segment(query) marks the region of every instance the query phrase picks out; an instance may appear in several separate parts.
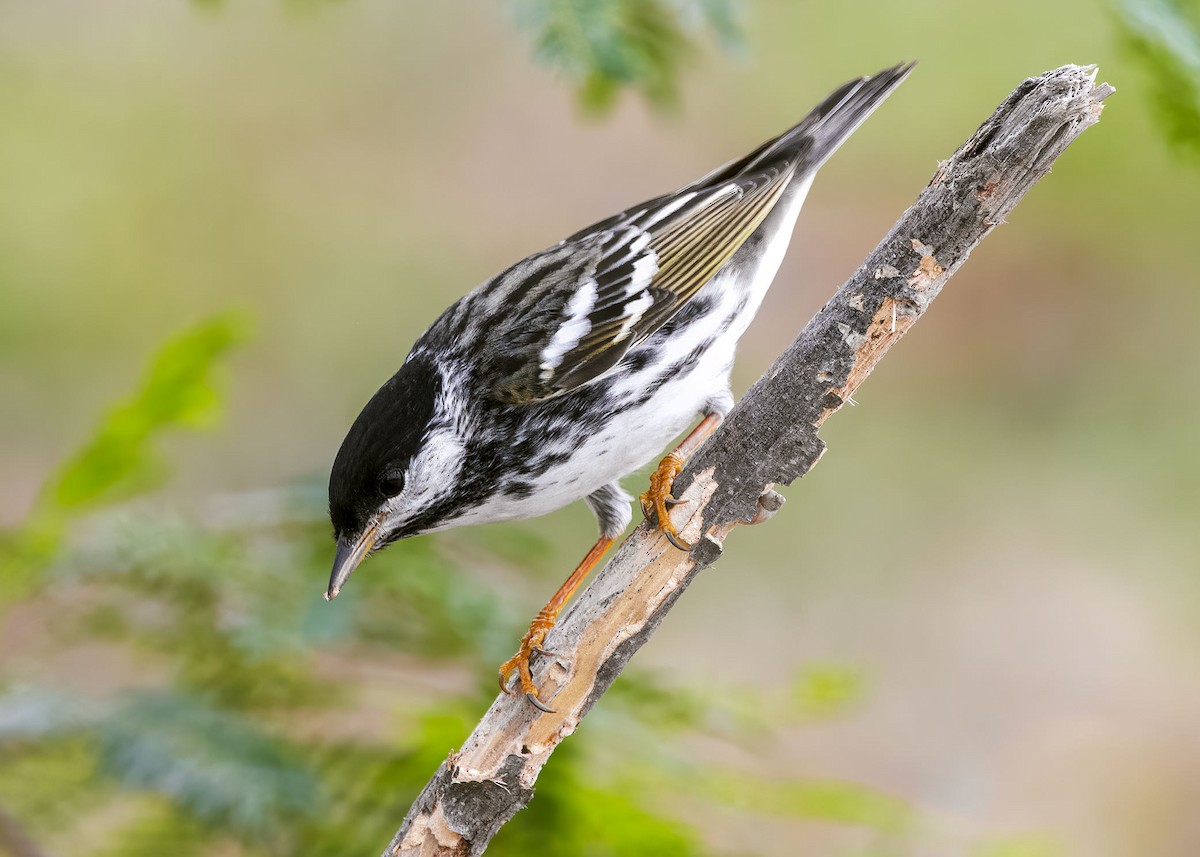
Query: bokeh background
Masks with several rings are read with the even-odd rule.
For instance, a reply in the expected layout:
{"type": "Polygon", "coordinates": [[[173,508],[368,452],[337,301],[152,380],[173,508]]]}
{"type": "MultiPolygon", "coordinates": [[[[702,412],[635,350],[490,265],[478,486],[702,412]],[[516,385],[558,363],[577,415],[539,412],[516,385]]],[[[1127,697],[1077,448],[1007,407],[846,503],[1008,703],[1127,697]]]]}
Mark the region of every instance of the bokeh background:
{"type": "Polygon", "coordinates": [[[842,80],[916,57],[918,70],[820,173],[778,280],[741,348],[735,383],[744,390],[855,267],[953,150],[1021,79],[1068,62],[1093,63],[1117,89],[1102,116],[959,273],[929,314],[822,433],[831,449],[770,525],[736,535],[611,693],[547,766],[535,802],[495,840],[496,854],[585,854],[1105,856],[1200,854],[1200,383],[1195,344],[1199,312],[1200,160],[1189,144],[1200,66],[1197,7],[1154,2],[1119,9],[1097,2],[718,2],[666,4],[647,20],[659,65],[604,79],[571,62],[571,38],[538,39],[544,17],[628,2],[215,2],[0,0],[0,524],[6,527],[0,661],[0,850],[19,855],[349,855],[381,851],[418,788],[481,713],[519,630],[592,540],[594,524],[583,505],[528,523],[425,537],[373,558],[334,605],[320,602],[331,552],[321,501],[327,470],[348,423],[444,305],[502,267],[619,208],[683,183],[789,125],[842,80]]]}

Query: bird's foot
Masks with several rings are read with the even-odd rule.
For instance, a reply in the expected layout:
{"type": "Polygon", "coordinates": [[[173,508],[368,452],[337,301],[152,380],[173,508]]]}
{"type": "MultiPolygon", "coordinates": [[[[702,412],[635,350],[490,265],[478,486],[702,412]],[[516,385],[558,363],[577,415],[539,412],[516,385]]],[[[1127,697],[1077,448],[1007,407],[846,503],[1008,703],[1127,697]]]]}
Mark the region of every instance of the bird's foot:
{"type": "Polygon", "coordinates": [[[549,714],[555,711],[539,700],[530,671],[530,658],[534,653],[545,654],[542,644],[546,636],[555,623],[555,617],[548,615],[543,611],[538,614],[523,637],[518,650],[514,656],[502,664],[499,669],[499,685],[504,694],[510,694],[507,681],[515,670],[518,675],[520,688],[529,702],[536,708],[549,714]]]}
{"type": "Polygon", "coordinates": [[[683,541],[669,515],[669,508],[681,502],[672,496],[672,487],[675,477],[683,470],[684,458],[677,452],[670,452],[660,463],[651,475],[649,489],[640,495],[639,499],[646,519],[653,518],[668,540],[679,550],[690,551],[692,546],[683,541]]]}

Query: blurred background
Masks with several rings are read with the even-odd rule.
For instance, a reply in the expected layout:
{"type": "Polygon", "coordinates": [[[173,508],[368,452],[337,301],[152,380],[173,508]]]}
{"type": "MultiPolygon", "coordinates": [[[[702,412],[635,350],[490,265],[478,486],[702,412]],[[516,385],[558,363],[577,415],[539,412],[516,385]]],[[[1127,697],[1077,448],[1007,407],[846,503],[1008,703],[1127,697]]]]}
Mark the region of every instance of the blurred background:
{"type": "Polygon", "coordinates": [[[870,250],[948,156],[1022,79],[1069,62],[1094,63],[1117,90],[1102,115],[958,274],[926,318],[822,432],[830,451],[770,525],[738,534],[541,777],[535,802],[500,833],[489,853],[1041,857],[1200,854],[1200,385],[1194,330],[1200,311],[1200,5],[1193,0],[1034,3],[541,0],[466,3],[0,0],[0,596],[0,850],[15,855],[350,855],[379,853],[437,763],[463,740],[494,693],[494,668],[595,535],[583,504],[539,520],[414,539],[374,558],[333,605],[321,601],[332,551],[322,502],[329,464],[351,420],[444,305],[508,264],[613,211],[686,182],[791,124],[841,81],[916,57],[917,71],[821,172],[781,273],[740,353],[735,386],[744,391],[870,250]]]}

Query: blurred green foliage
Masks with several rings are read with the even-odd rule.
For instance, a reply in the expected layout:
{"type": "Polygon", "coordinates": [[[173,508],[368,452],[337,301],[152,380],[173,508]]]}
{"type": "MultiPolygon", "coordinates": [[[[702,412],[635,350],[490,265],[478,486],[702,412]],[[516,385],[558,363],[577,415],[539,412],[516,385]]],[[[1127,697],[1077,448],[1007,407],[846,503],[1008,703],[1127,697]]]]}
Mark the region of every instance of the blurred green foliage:
{"type": "Polygon", "coordinates": [[[57,552],[67,522],[79,513],[102,504],[141,493],[165,480],[167,469],[155,451],[154,444],[163,435],[179,429],[198,429],[214,425],[219,416],[221,400],[216,377],[218,362],[247,335],[247,320],[238,314],[225,314],[196,325],[166,343],[152,360],[139,389],[109,410],[87,443],[50,476],[23,527],[0,538],[0,596],[19,594],[32,584],[37,568],[57,552]]]}
{"type": "Polygon", "coordinates": [[[1117,8],[1118,27],[1124,44],[1151,77],[1154,109],[1169,141],[1193,158],[1200,157],[1200,0],[1125,0],[1117,8]]]}
{"type": "Polygon", "coordinates": [[[535,58],[563,75],[577,87],[582,105],[595,111],[610,108],[623,88],[632,88],[660,107],[674,104],[678,100],[680,67],[694,50],[693,37],[698,30],[709,29],[725,49],[734,50],[741,45],[741,30],[734,0],[507,0],[518,25],[532,36],[535,58]]]}
{"type": "MultiPolygon", "coordinates": [[[[124,819],[108,836],[72,853],[137,857],[144,854],[359,855],[379,849],[446,754],[462,741],[495,692],[494,669],[518,638],[519,612],[465,570],[505,557],[537,560],[540,545],[519,529],[498,529],[482,542],[452,536],[399,543],[332,606],[319,593],[330,550],[322,493],[314,484],[219,501],[186,517],[123,501],[160,483],[136,478],[151,438],[170,427],[212,425],[221,398],[211,379],[215,360],[242,336],[230,320],[201,325],[170,342],[155,358],[139,391],[112,410],[89,441],[50,481],[36,515],[94,513],[62,550],[43,558],[40,601],[54,604],[53,637],[61,647],[106,646],[124,653],[127,684],[95,697],[58,687],[5,684],[0,696],[0,803],[52,848],[90,818],[108,812],[124,819]],[[412,657],[426,675],[467,675],[464,689],[420,692],[414,683],[394,706],[395,725],[366,730],[343,727],[375,680],[356,679],[347,667],[400,653],[412,657]]],[[[861,675],[842,666],[814,666],[774,698],[745,688],[682,688],[645,672],[630,671],[588,718],[588,728],[559,748],[539,781],[537,800],[501,832],[489,854],[692,855],[707,853],[700,836],[666,807],[680,802],[859,826],[897,843],[911,838],[917,811],[864,785],[806,779],[784,771],[769,780],[697,759],[691,748],[698,739],[738,747],[762,746],[788,725],[837,714],[862,692],[861,675]]]]}
{"type": "Polygon", "coordinates": [[[221,411],[214,375],[218,361],[246,336],[246,320],[233,314],[205,321],[168,342],[154,358],[139,389],[130,398],[117,404],[105,417],[87,444],[62,466],[49,483],[40,505],[42,514],[69,513],[97,503],[137,493],[163,480],[165,469],[153,450],[152,441],[161,433],[181,428],[197,429],[213,425],[221,411]]]}

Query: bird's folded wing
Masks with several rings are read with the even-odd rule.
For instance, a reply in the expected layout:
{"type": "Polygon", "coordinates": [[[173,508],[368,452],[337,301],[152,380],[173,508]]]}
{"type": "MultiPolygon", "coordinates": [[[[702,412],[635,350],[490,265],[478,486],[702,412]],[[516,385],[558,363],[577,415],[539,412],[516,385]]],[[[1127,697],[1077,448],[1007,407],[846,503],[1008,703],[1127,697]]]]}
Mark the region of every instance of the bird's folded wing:
{"type": "Polygon", "coordinates": [[[785,162],[716,186],[661,197],[617,222],[605,221],[601,230],[583,232],[507,271],[492,283],[508,305],[511,322],[491,340],[488,351],[494,375],[491,387],[494,399],[511,404],[523,404],[555,396],[594,380],[617,364],[626,352],[658,329],[707,283],[769,215],[793,177],[792,165],[785,162]]]}

